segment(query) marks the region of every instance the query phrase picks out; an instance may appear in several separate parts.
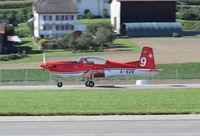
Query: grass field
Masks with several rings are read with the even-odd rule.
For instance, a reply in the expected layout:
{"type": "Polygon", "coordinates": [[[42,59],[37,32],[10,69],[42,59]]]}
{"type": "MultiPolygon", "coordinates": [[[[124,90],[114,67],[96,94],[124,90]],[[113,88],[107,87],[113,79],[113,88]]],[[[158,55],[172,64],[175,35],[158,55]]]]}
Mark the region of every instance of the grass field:
{"type": "MultiPolygon", "coordinates": [[[[157,69],[163,69],[158,75],[154,76],[153,80],[154,79],[156,80],[168,79],[176,79],[176,78],[184,80],[185,79],[200,79],[200,71],[199,66],[200,68],[200,63],[183,63],[179,64],[163,64],[157,65],[157,69]]],[[[43,71],[42,69],[26,69],[24,70],[1,70],[0,73],[0,81],[3,82],[14,82],[33,81],[56,81],[60,78],[59,77],[55,75],[51,75],[47,70],[43,71]]],[[[93,79],[96,80],[112,80],[110,81],[119,80],[127,80],[127,78],[125,77],[114,77],[110,78],[106,78],[100,79],[102,78],[93,79]]],[[[128,80],[137,80],[142,79],[151,80],[152,78],[153,77],[137,77],[133,76],[135,77],[128,77],[128,80]]],[[[73,81],[82,80],[82,78],[68,77],[70,78],[63,78],[63,81],[73,81]]]]}
{"type": "Polygon", "coordinates": [[[77,22],[79,24],[89,24],[93,23],[106,22],[110,22],[110,18],[103,18],[105,19],[99,18],[101,19],[78,19],[77,22]]]}
{"type": "Polygon", "coordinates": [[[200,97],[200,89],[161,89],[157,90],[69,90],[63,91],[59,90],[47,91],[0,91],[0,115],[85,115],[122,114],[177,114],[196,113],[200,113],[200,105],[199,101],[200,97]]]}

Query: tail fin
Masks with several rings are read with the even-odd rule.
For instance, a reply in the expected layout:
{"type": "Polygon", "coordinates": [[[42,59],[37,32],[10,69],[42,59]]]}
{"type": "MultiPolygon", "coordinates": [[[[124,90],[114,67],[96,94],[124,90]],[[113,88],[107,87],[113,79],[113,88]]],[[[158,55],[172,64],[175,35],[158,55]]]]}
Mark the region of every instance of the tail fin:
{"type": "Polygon", "coordinates": [[[143,48],[140,59],[141,60],[137,61],[126,63],[127,64],[135,65],[141,68],[151,69],[155,69],[155,63],[154,58],[153,49],[149,47],[143,47],[143,48]]]}

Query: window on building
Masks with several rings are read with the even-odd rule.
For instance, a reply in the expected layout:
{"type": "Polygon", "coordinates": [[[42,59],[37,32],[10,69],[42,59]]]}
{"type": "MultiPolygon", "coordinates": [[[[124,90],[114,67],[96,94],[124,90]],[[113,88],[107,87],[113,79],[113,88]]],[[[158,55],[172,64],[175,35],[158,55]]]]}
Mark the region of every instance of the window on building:
{"type": "Polygon", "coordinates": [[[64,20],[64,16],[62,16],[62,20],[64,20]]]}
{"type": "Polygon", "coordinates": [[[72,15],[71,18],[71,20],[74,20],[74,15],[72,15]]]}
{"type": "Polygon", "coordinates": [[[71,26],[72,30],[74,30],[74,25],[71,26]]]}
{"type": "Polygon", "coordinates": [[[65,16],[65,20],[68,20],[68,16],[65,16]]]}
{"type": "Polygon", "coordinates": [[[46,16],[43,16],[43,20],[46,20],[46,16]]]}
{"type": "Polygon", "coordinates": [[[66,25],[65,28],[66,32],[68,29],[68,25],[66,25]]]}
{"type": "Polygon", "coordinates": [[[56,20],[58,20],[58,16],[56,16],[56,20]]]}
{"type": "Polygon", "coordinates": [[[52,26],[48,25],[44,25],[43,30],[52,30],[52,26]]]}

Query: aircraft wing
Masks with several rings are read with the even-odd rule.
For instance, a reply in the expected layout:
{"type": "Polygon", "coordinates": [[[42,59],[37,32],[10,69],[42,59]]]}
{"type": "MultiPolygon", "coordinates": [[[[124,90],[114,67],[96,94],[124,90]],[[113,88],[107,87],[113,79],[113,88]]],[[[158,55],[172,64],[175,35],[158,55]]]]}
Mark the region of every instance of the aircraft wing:
{"type": "Polygon", "coordinates": [[[88,77],[92,77],[97,74],[104,74],[104,70],[89,70],[86,72],[81,76],[88,78],[88,77]]]}

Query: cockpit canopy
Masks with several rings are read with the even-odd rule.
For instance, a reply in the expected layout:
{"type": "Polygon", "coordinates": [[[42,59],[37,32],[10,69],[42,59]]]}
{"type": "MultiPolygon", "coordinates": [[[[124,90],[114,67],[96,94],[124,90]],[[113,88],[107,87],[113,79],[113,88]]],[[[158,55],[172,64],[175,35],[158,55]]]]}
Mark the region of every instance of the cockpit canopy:
{"type": "Polygon", "coordinates": [[[76,62],[81,63],[94,64],[106,64],[107,60],[104,59],[99,57],[93,56],[87,56],[83,57],[77,60],[79,61],[76,62]]]}

